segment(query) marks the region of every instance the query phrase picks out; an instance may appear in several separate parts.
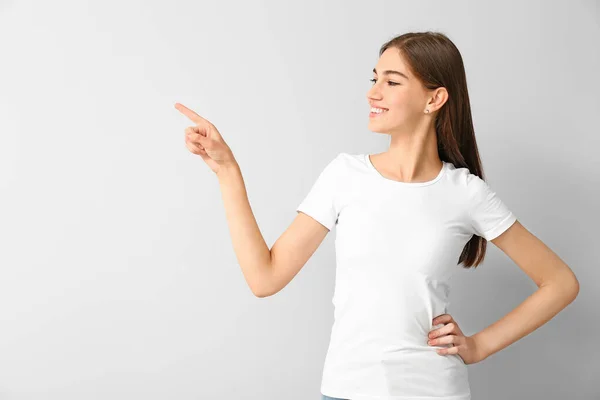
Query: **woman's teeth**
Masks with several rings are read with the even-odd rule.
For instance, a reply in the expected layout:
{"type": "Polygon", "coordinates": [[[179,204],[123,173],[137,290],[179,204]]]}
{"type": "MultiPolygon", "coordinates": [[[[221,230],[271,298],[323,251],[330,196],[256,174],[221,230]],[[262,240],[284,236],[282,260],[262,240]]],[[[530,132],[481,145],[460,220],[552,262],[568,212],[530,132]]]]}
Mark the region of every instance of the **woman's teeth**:
{"type": "Polygon", "coordinates": [[[373,108],[371,108],[371,112],[374,113],[380,114],[381,113],[388,111],[387,109],[373,108]]]}

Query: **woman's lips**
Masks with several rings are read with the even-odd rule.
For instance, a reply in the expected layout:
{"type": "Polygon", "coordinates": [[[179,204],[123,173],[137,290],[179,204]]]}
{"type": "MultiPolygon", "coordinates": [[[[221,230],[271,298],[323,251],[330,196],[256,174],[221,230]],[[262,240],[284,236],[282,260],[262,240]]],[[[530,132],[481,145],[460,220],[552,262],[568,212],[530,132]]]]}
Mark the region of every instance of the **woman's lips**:
{"type": "Polygon", "coordinates": [[[370,118],[377,117],[378,117],[388,112],[386,111],[388,110],[384,111],[380,113],[370,112],[369,115],[370,118]]]}

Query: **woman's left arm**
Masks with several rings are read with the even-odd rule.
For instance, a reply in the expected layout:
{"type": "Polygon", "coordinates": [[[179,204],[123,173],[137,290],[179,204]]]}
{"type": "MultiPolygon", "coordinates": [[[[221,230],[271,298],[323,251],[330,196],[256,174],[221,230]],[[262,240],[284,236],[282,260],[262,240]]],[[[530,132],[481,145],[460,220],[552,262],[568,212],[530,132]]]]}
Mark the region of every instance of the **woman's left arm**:
{"type": "Polygon", "coordinates": [[[512,226],[491,242],[499,248],[521,268],[537,285],[538,289],[518,306],[499,320],[481,331],[476,333],[472,337],[485,358],[499,351],[527,335],[548,321],[573,301],[579,293],[579,283],[573,272],[565,262],[538,238],[530,232],[517,220],[512,226]]]}

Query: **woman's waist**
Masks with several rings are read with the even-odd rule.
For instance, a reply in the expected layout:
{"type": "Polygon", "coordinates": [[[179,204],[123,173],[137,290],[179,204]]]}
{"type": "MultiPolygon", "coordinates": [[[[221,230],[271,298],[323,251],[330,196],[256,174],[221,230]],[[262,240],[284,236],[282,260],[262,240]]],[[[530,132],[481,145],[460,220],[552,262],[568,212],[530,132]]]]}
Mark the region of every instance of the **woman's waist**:
{"type": "Polygon", "coordinates": [[[458,354],[442,355],[436,353],[434,347],[406,344],[396,346],[363,342],[362,346],[354,347],[343,346],[339,347],[330,347],[327,354],[324,367],[324,381],[327,385],[341,387],[353,388],[355,393],[368,393],[373,394],[425,396],[438,397],[464,395],[469,394],[468,369],[458,354]]]}

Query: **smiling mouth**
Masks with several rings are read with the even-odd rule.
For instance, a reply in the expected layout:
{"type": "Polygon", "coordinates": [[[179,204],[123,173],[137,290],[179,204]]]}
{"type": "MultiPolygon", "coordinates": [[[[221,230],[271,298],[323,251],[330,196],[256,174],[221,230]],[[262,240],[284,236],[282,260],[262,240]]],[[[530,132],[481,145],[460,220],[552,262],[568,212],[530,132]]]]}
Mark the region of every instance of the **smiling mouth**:
{"type": "Polygon", "coordinates": [[[378,117],[388,112],[388,110],[385,110],[381,112],[375,112],[371,111],[369,114],[369,117],[378,117]]]}

